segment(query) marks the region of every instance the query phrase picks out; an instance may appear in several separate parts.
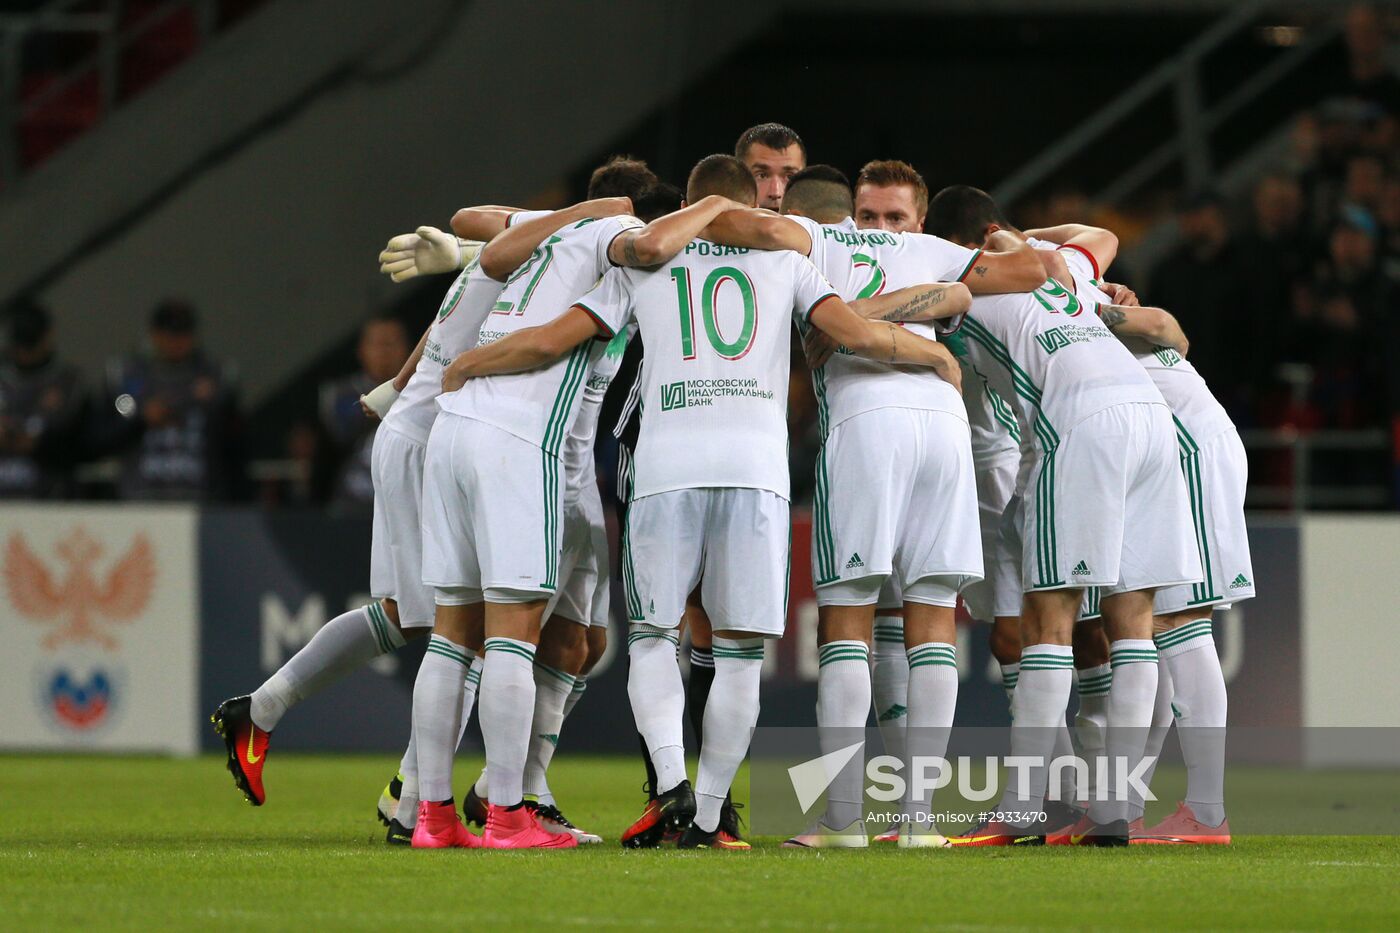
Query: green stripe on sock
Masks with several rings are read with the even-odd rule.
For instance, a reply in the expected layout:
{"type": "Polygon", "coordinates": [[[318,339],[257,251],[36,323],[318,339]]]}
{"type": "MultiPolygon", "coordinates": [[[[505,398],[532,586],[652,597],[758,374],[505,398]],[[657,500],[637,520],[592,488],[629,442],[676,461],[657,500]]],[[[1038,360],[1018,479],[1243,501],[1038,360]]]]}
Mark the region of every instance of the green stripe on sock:
{"type": "Polygon", "coordinates": [[[564,683],[569,684],[571,689],[575,681],[575,677],[572,675],[536,661],[535,664],[536,669],[545,673],[564,683]]]}

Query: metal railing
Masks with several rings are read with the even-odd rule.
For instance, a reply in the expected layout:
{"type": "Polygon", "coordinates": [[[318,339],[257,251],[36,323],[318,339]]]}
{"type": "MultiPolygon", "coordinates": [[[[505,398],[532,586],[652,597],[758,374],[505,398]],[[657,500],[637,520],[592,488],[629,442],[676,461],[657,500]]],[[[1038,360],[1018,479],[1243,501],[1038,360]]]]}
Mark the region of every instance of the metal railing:
{"type": "Polygon", "coordinates": [[[180,9],[192,9],[201,45],[218,27],[218,0],[172,0],[152,9],[136,23],[122,25],[123,0],[109,0],[100,11],[79,10],[85,0],[53,0],[32,13],[0,15],[0,182],[8,190],[27,167],[20,163],[20,124],[36,116],[95,73],[97,77],[99,106],[95,123],[99,123],[124,102],[121,93],[121,54],[180,9]],[[26,99],[21,98],[25,72],[23,54],[25,40],[34,34],[88,33],[96,37],[96,51],[61,74],[53,82],[26,99]]]}
{"type": "Polygon", "coordinates": [[[1257,22],[1263,14],[1277,10],[1295,13],[1300,4],[1265,0],[1242,0],[1180,51],[1108,102],[996,187],[992,193],[1001,204],[1010,204],[1044,184],[1052,175],[1162,93],[1172,91],[1176,129],[1166,141],[1138,157],[1131,166],[1096,189],[1092,200],[1106,207],[1120,203],[1180,159],[1188,188],[1201,188],[1216,179],[1210,136],[1230,119],[1311,58],[1341,32],[1340,21],[1322,21],[1310,27],[1304,39],[1281,54],[1210,107],[1202,99],[1200,75],[1202,60],[1257,22]]]}

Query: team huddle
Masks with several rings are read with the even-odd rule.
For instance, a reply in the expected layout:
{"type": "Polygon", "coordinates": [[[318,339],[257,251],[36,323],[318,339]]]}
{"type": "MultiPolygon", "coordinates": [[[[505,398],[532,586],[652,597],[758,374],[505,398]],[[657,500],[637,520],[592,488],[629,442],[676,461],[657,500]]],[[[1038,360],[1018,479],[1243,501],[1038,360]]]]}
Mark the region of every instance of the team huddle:
{"type": "Polygon", "coordinates": [[[1186,358],[1188,343],[1174,317],[1106,279],[1119,243],[1111,231],[1075,223],[1021,232],[983,190],[953,185],[934,195],[906,162],[870,161],[852,184],[837,168],[812,164],[793,130],[767,123],[741,135],[734,154],[702,158],[680,193],[638,160],[614,158],[593,172],[586,201],[556,212],[490,206],[458,210],[450,234],[427,226],[389,241],[380,266],[397,281],[456,270],[457,277],[403,372],[362,399],[379,426],[373,448],[372,604],[337,617],[251,695],[226,700],[213,715],[238,788],[259,806],[270,734],[295,703],[416,636],[429,639],[414,689],[410,744],[378,807],[391,843],[417,847],[564,848],[602,841],[565,818],[546,781],[558,737],[606,645],[613,568],[592,454],[603,401],[633,341],[643,359],[617,425],[623,534],[618,562],[626,598],[628,690],[647,770],[648,801],[621,844],[747,850],[729,791],[757,724],[764,644],[786,630],[790,543],[787,402],[793,326],[811,367],[820,418],[812,550],[819,618],[817,724],[824,754],[875,715],[888,755],[943,757],[957,702],[956,605],[987,625],[1012,708],[1011,754],[1049,760],[1074,753],[1066,716],[1077,679],[1079,753],[1131,764],[1155,759],[1174,721],[1187,768],[1187,799],[1158,826],[1143,827],[1142,799],[1050,785],[1056,772],[1032,768],[1028,788],[1009,787],[990,819],[951,839],[939,833],[928,796],[911,793],[888,828],[865,824],[860,755],[830,783],[825,813],[787,847],[1017,845],[1229,842],[1223,795],[1226,691],[1212,632],[1212,611],[1255,594],[1243,516],[1246,458],[1234,425],[1186,358]],[[453,755],[475,706],[487,760],[458,811],[453,792],[453,755]],[[687,774],[683,727],[688,714],[700,746],[694,785],[687,774]],[[689,678],[683,678],[677,652],[688,635],[689,678]]]}

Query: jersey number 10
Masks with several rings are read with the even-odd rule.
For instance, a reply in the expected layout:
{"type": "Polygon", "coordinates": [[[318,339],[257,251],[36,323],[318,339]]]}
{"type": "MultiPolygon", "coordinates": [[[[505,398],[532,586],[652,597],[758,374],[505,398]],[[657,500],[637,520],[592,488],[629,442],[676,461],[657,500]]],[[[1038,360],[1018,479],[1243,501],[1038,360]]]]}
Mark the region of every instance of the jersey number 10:
{"type": "MultiPolygon", "coordinates": [[[[746,355],[752,348],[757,332],[758,307],[753,284],[744,272],[732,267],[719,267],[710,272],[703,283],[701,299],[701,314],[706,336],[715,352],[724,360],[737,360],[746,355]],[[717,305],[721,291],[727,282],[737,287],[743,306],[743,320],[740,334],[732,341],[726,341],[719,327],[717,305]]],[[[670,269],[670,276],[676,286],[680,320],[681,347],[684,360],[696,359],[694,316],[690,272],[685,266],[670,269]]]]}

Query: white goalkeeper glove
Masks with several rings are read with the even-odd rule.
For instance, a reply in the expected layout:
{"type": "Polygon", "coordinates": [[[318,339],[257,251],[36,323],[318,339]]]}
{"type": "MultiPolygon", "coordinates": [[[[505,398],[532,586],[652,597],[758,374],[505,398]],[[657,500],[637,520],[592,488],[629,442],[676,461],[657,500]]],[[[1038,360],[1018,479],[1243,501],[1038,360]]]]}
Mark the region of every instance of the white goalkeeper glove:
{"type": "Polygon", "coordinates": [[[415,232],[392,237],[379,255],[381,273],[388,275],[395,284],[420,276],[453,272],[465,267],[479,252],[483,244],[476,241],[465,240],[431,226],[421,226],[415,232]]]}
{"type": "Polygon", "coordinates": [[[400,394],[395,388],[392,379],[383,383],[364,395],[360,396],[360,402],[367,415],[381,420],[385,417],[400,394]]]}

